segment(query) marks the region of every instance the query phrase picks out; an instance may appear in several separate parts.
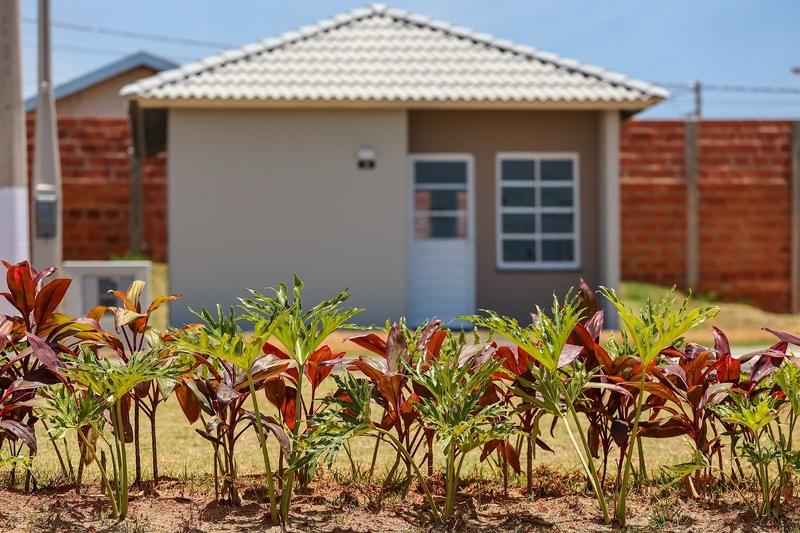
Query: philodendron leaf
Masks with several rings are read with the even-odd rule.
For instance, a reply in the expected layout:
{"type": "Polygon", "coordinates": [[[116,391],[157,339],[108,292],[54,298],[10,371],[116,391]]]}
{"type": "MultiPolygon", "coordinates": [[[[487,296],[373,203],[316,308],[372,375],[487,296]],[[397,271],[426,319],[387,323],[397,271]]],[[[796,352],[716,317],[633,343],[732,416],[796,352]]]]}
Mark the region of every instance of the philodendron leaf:
{"type": "Polygon", "coordinates": [[[616,308],[622,322],[623,329],[633,340],[642,362],[646,365],[653,361],[661,351],[673,344],[687,332],[705,321],[714,317],[719,313],[719,307],[699,307],[692,309],[688,308],[689,297],[686,298],[676,310],[676,298],[671,298],[672,291],[668,292],[660,301],[653,302],[649,297],[637,315],[628,304],[624,302],[614,289],[601,287],[601,292],[616,308]]]}

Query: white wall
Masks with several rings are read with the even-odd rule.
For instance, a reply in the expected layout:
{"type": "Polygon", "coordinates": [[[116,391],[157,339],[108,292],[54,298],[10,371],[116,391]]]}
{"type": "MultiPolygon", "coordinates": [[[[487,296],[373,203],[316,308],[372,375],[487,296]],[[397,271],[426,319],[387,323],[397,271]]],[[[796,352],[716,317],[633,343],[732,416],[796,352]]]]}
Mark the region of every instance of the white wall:
{"type": "Polygon", "coordinates": [[[291,286],[295,270],[306,284],[304,300],[308,306],[334,296],[347,286],[352,291],[351,305],[367,309],[358,318],[359,324],[382,323],[388,318],[395,319],[406,312],[406,187],[407,121],[405,111],[245,111],[171,110],[169,117],[169,172],[168,185],[170,291],[184,297],[170,306],[170,323],[175,326],[197,319],[186,309],[236,304],[236,297],[248,295],[247,287],[259,290],[283,282],[291,286]],[[356,153],[364,145],[377,150],[376,169],[358,170],[356,153]]]}

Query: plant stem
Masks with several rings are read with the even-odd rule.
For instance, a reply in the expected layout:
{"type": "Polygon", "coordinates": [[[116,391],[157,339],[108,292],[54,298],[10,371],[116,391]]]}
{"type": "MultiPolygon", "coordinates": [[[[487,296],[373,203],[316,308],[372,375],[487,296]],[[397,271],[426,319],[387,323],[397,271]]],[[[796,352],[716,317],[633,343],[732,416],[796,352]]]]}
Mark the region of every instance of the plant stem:
{"type": "MultiPolygon", "coordinates": [[[[56,454],[63,474],[65,478],[70,479],[74,479],[74,475],[71,461],[67,453],[67,458],[69,462],[69,470],[68,472],[60,450],[55,440],[50,439],[51,444],[52,444],[56,454]]],[[[45,431],[50,430],[45,420],[41,419],[45,431]]],[[[64,440],[65,446],[66,449],[66,440],[64,440]]]]}
{"type": "Polygon", "coordinates": [[[88,440],[83,434],[83,433],[79,427],[77,431],[79,438],[83,441],[85,449],[91,454],[93,460],[96,464],[100,473],[102,481],[105,487],[110,500],[113,518],[119,517],[119,511],[117,502],[111,489],[110,482],[106,471],[101,462],[97,457],[91,445],[88,440]]]}
{"type": "MultiPolygon", "coordinates": [[[[304,369],[304,365],[298,365],[298,375],[296,393],[295,416],[295,424],[293,432],[294,440],[295,445],[292,448],[290,455],[290,466],[293,466],[298,458],[296,445],[300,432],[300,426],[302,411],[302,389],[304,369]]],[[[281,495],[280,512],[281,520],[285,528],[287,522],[293,487],[296,472],[293,468],[289,473],[281,495]]]]}
{"type": "Polygon", "coordinates": [[[272,471],[266,441],[266,436],[264,432],[257,396],[251,371],[247,368],[246,373],[251,396],[253,403],[257,429],[266,471],[268,487],[268,494],[270,502],[270,513],[273,524],[277,524],[278,520],[275,491],[272,477],[272,471]]]}
{"type": "Polygon", "coordinates": [[[634,446],[638,439],[637,436],[639,424],[639,420],[644,394],[644,386],[646,381],[647,371],[646,365],[643,360],[641,363],[641,375],[639,391],[637,397],[633,426],[626,452],[626,457],[624,470],[621,481],[615,509],[615,515],[623,527],[626,523],[626,507],[628,491],[628,485],[634,446]]]}
{"type": "Polygon", "coordinates": [[[152,407],[150,421],[152,461],[153,477],[154,486],[158,485],[159,474],[158,467],[158,457],[156,431],[156,411],[158,406],[158,402],[153,402],[152,407]]]}
{"type": "Polygon", "coordinates": [[[373,452],[368,476],[368,480],[371,481],[373,476],[375,464],[376,464],[377,456],[380,443],[382,439],[382,436],[379,436],[376,440],[375,446],[373,452]]]}
{"type": "Polygon", "coordinates": [[[564,419],[568,434],[572,442],[578,456],[588,476],[602,512],[604,523],[609,525],[610,519],[602,487],[598,478],[586,437],[577,414],[573,406],[569,404],[568,409],[574,419],[584,449],[585,459],[578,446],[567,419],[564,419]]]}
{"type": "Polygon", "coordinates": [[[388,432],[377,427],[375,428],[379,435],[384,435],[390,439],[395,445],[399,452],[403,454],[412,466],[419,480],[429,504],[436,524],[438,526],[442,525],[442,519],[436,507],[435,503],[425,480],[421,472],[413,459],[404,448],[399,440],[388,432]]]}
{"type": "Polygon", "coordinates": [[[527,435],[526,438],[527,451],[526,456],[526,492],[528,495],[532,495],[533,491],[532,473],[533,451],[533,439],[531,435],[527,435]]]}
{"type": "Polygon", "coordinates": [[[121,452],[120,463],[120,469],[121,475],[117,485],[117,490],[119,495],[120,513],[120,518],[126,518],[128,509],[128,473],[127,456],[122,415],[122,402],[118,401],[115,404],[116,414],[119,430],[118,434],[121,452]]]}
{"type": "Polygon", "coordinates": [[[442,518],[445,523],[452,517],[454,510],[455,496],[457,489],[457,479],[455,473],[455,442],[451,442],[448,447],[445,488],[446,498],[444,512],[442,518]]]}
{"type": "Polygon", "coordinates": [[[357,468],[354,461],[352,457],[351,450],[347,441],[343,445],[345,452],[350,464],[351,468],[351,477],[354,482],[357,476],[357,468]]]}
{"type": "Polygon", "coordinates": [[[135,483],[138,487],[142,482],[141,461],[140,432],[140,400],[137,396],[134,390],[130,392],[133,399],[134,407],[134,441],[135,463],[135,483]]]}

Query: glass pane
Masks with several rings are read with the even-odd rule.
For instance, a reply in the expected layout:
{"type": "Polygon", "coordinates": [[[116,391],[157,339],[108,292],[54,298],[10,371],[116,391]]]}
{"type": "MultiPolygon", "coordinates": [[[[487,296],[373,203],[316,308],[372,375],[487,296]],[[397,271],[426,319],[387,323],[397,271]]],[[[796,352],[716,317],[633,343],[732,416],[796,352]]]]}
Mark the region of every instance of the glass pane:
{"type": "Polygon", "coordinates": [[[507,240],[503,242],[503,260],[506,262],[533,262],[536,260],[535,253],[536,244],[534,240],[507,240]]]}
{"type": "Polygon", "coordinates": [[[574,240],[565,239],[563,240],[542,240],[542,260],[545,262],[569,262],[574,261],[574,240]]]}
{"type": "Polygon", "coordinates": [[[569,233],[573,232],[573,214],[542,214],[542,233],[569,233]]]}
{"type": "Polygon", "coordinates": [[[464,216],[428,216],[418,216],[415,220],[415,237],[419,239],[440,238],[464,238],[467,234],[467,218],[464,216]]]}
{"type": "Polygon", "coordinates": [[[446,161],[419,161],[415,163],[415,183],[420,184],[466,184],[467,180],[467,164],[464,162],[446,161]]]}
{"type": "Polygon", "coordinates": [[[542,206],[549,207],[569,207],[573,206],[573,187],[542,187],[541,192],[541,196],[542,206]]]}
{"type": "Polygon", "coordinates": [[[467,210],[467,195],[466,191],[450,190],[417,190],[415,193],[415,210],[420,211],[446,211],[467,210]]]}
{"type": "Polygon", "coordinates": [[[531,214],[504,214],[502,217],[502,232],[507,233],[535,233],[535,215],[531,214]]]}
{"type": "Polygon", "coordinates": [[[533,160],[503,160],[501,163],[501,179],[505,181],[533,181],[535,178],[535,165],[533,160]]]}
{"type": "Polygon", "coordinates": [[[541,181],[571,181],[573,178],[573,162],[570,160],[543,160],[541,163],[541,181]]]}
{"type": "Polygon", "coordinates": [[[504,187],[502,190],[502,206],[507,207],[516,207],[523,206],[532,207],[536,205],[535,194],[535,189],[532,187],[504,187]]]}

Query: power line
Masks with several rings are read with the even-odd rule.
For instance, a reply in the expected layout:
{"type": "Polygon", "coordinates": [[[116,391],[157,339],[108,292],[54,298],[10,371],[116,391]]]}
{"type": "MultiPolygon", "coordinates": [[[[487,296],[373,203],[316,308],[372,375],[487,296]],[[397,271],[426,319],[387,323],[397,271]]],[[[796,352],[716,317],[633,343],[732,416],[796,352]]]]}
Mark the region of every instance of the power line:
{"type": "MultiPolygon", "coordinates": [[[[161,35],[120,30],[110,28],[77,24],[64,22],[51,21],[51,26],[55,28],[86,33],[101,34],[132,39],[144,40],[172,44],[195,47],[225,50],[238,47],[238,45],[174,37],[161,35]]],[[[38,24],[38,18],[23,17],[22,21],[27,24],[38,24]]]]}
{"type": "MultiPolygon", "coordinates": [[[[116,56],[121,56],[134,53],[137,50],[126,50],[118,49],[112,50],[96,47],[85,47],[65,45],[53,45],[51,48],[56,51],[65,52],[71,54],[105,55],[116,56]]],[[[196,60],[197,56],[169,54],[170,59],[184,59],[188,61],[196,60]]],[[[22,47],[30,49],[35,49],[39,46],[35,43],[24,43],[22,47]]]]}
{"type": "MultiPolygon", "coordinates": [[[[800,94],[800,88],[796,87],[760,86],[732,85],[714,84],[702,83],[702,89],[706,90],[732,92],[759,93],[788,94],[800,94]]],[[[671,88],[682,89],[695,89],[695,82],[686,83],[676,82],[652,82],[653,84],[671,88]]]]}
{"type": "MultiPolygon", "coordinates": [[[[51,46],[52,50],[83,54],[112,55],[117,56],[129,53],[129,51],[113,50],[99,48],[64,46],[51,46]]],[[[22,47],[30,49],[37,49],[38,45],[34,43],[24,43],[22,47]]]]}

